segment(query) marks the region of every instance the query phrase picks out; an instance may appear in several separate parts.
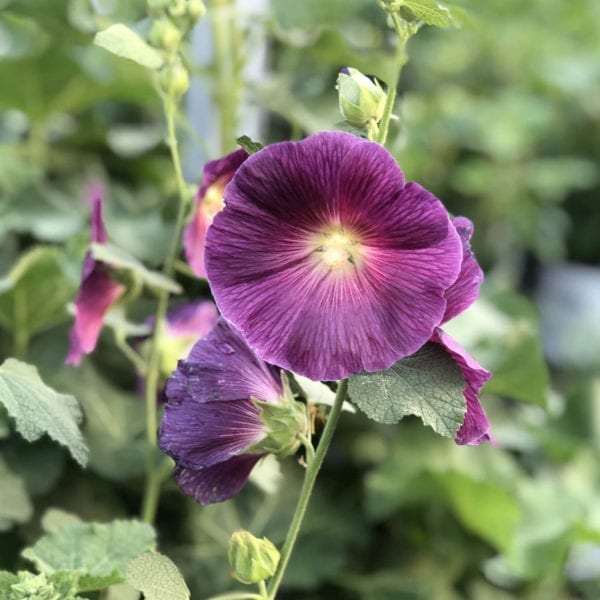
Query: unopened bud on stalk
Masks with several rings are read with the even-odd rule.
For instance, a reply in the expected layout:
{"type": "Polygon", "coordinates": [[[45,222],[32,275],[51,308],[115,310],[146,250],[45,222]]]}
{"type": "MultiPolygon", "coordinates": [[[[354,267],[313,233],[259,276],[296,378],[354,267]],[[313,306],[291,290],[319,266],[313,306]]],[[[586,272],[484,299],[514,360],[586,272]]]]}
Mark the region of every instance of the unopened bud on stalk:
{"type": "Polygon", "coordinates": [[[169,13],[171,16],[176,18],[185,16],[187,12],[187,5],[186,0],[171,0],[169,8],[169,13]]]}
{"type": "Polygon", "coordinates": [[[364,127],[373,122],[378,123],[382,118],[387,96],[377,80],[370,78],[353,68],[343,68],[338,77],[337,84],[340,110],[344,119],[350,124],[357,127],[364,127]]]}
{"type": "Polygon", "coordinates": [[[163,68],[159,73],[159,84],[164,93],[170,96],[179,97],[183,95],[189,88],[190,82],[188,73],[185,67],[178,61],[163,68]]]}
{"type": "Polygon", "coordinates": [[[182,35],[178,28],[167,18],[163,18],[154,22],[149,34],[149,39],[150,43],[157,47],[167,51],[175,51],[182,39],[182,35]]]}
{"type": "Polygon", "coordinates": [[[271,577],[275,572],[280,559],[280,554],[276,547],[265,536],[261,539],[257,538],[247,531],[239,530],[232,534],[229,546],[228,555],[233,577],[244,584],[258,583],[271,577]]]}
{"type": "Polygon", "coordinates": [[[206,12],[206,8],[202,0],[187,0],[187,14],[193,23],[197,22],[206,12]]]}

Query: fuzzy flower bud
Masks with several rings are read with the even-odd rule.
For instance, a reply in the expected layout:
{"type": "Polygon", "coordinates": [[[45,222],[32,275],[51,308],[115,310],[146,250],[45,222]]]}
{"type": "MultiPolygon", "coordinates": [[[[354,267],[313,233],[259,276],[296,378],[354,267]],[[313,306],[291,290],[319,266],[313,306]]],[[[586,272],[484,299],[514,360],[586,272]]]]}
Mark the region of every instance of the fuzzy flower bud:
{"type": "Polygon", "coordinates": [[[228,553],[229,563],[231,567],[233,577],[244,584],[251,584],[260,582],[272,576],[275,572],[280,559],[280,554],[276,547],[265,537],[261,539],[257,538],[247,531],[238,529],[231,537],[228,553]]]}
{"type": "Polygon", "coordinates": [[[149,34],[149,41],[156,47],[168,51],[174,51],[178,46],[181,40],[182,35],[178,28],[167,18],[156,20],[153,24],[149,34]]]}
{"type": "Polygon", "coordinates": [[[194,23],[204,16],[206,12],[206,8],[202,0],[187,0],[187,14],[194,23]]]}
{"type": "Polygon", "coordinates": [[[61,600],[53,584],[47,581],[46,575],[42,574],[36,575],[26,572],[19,572],[19,582],[12,585],[10,590],[11,594],[9,597],[15,600],[61,600]]]}
{"type": "Polygon", "coordinates": [[[162,69],[159,74],[159,83],[163,91],[169,96],[180,97],[189,89],[190,82],[188,73],[185,67],[179,62],[175,62],[175,63],[162,69]]]}
{"type": "Polygon", "coordinates": [[[344,68],[339,74],[337,84],[340,110],[344,119],[350,124],[359,127],[366,127],[368,123],[373,122],[377,123],[381,120],[383,113],[387,95],[376,79],[372,79],[353,68],[344,68]]]}

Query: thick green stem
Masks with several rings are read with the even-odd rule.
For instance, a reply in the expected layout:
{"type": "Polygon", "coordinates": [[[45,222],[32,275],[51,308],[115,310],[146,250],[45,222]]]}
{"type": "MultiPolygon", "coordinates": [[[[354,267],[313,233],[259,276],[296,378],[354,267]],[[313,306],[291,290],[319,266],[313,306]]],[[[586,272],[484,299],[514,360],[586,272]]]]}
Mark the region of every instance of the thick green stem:
{"type": "MultiPolygon", "coordinates": [[[[157,454],[157,395],[160,376],[160,350],[159,346],[160,334],[164,324],[168,306],[169,294],[168,290],[160,290],[158,294],[158,300],[145,383],[147,464],[145,488],[141,513],[142,518],[145,522],[152,523],[155,519],[160,493],[161,477],[157,470],[158,463],[157,454]]],[[[177,218],[169,252],[164,262],[163,273],[169,278],[173,276],[176,261],[179,251],[182,232],[185,221],[186,207],[189,199],[186,185],[184,181],[175,128],[176,100],[172,95],[164,98],[164,110],[167,124],[168,142],[174,167],[179,195],[177,218]]]]}
{"type": "Polygon", "coordinates": [[[234,149],[237,123],[237,110],[241,87],[240,82],[240,70],[238,62],[238,34],[236,29],[234,4],[233,0],[213,0],[211,13],[212,18],[214,41],[216,78],[215,99],[219,111],[220,125],[220,137],[221,153],[226,153],[234,149]]]}
{"type": "Polygon", "coordinates": [[[375,141],[384,146],[387,138],[389,126],[396,97],[397,87],[402,69],[408,60],[406,51],[406,47],[410,34],[403,28],[399,17],[396,13],[391,13],[391,17],[398,37],[398,45],[396,50],[395,59],[394,79],[389,83],[389,87],[383,115],[379,125],[379,132],[375,141]]]}
{"type": "Polygon", "coordinates": [[[274,600],[280,585],[296,541],[318,473],[321,467],[331,441],[341,413],[343,403],[346,397],[348,384],[347,379],[339,382],[335,400],[313,458],[306,469],[305,476],[296,508],[281,553],[280,561],[276,572],[268,584],[268,600],[274,600]]]}

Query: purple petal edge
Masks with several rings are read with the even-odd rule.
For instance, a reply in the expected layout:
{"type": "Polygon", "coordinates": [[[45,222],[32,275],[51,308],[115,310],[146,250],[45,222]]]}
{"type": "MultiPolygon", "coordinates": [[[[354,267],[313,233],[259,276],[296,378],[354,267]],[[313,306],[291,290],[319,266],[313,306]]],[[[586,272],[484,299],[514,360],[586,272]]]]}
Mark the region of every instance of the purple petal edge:
{"type": "Polygon", "coordinates": [[[431,341],[440,344],[452,357],[461,369],[466,382],[466,386],[463,392],[467,405],[464,421],[456,435],[455,442],[460,445],[478,445],[485,441],[491,441],[489,430],[490,426],[484,410],[478,398],[481,389],[491,376],[490,372],[485,369],[474,360],[459,343],[438,327],[432,337],[431,341]]]}

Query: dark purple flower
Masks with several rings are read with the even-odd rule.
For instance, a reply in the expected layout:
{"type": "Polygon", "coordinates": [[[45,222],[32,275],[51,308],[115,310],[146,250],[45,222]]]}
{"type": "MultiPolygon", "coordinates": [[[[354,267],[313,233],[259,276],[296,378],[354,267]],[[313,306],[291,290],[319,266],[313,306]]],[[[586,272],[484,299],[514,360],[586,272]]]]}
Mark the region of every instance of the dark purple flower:
{"type": "Polygon", "coordinates": [[[462,445],[477,445],[486,440],[490,440],[488,420],[478,398],[478,394],[485,383],[491,377],[491,373],[478,364],[457,342],[442,330],[437,328],[432,337],[432,341],[441,345],[452,357],[461,369],[466,382],[466,386],[463,393],[466,400],[466,412],[464,420],[455,438],[456,443],[462,445]]]}
{"type": "Polygon", "coordinates": [[[159,447],[176,461],[175,476],[182,489],[202,504],[218,502],[237,494],[246,482],[251,470],[258,460],[268,452],[278,452],[282,455],[293,453],[298,446],[297,433],[306,431],[306,413],[304,407],[292,399],[283,381],[281,370],[262,361],[254,355],[241,336],[222,319],[210,334],[197,342],[187,360],[180,361],[177,369],[167,384],[167,401],[159,432],[159,447]],[[270,411],[278,413],[273,421],[269,421],[270,411]]]}
{"type": "MultiPolygon", "coordinates": [[[[466,411],[464,421],[455,438],[456,443],[462,445],[477,445],[484,441],[491,439],[489,433],[489,423],[478,397],[480,390],[485,383],[491,377],[491,373],[478,364],[458,343],[441,329],[437,327],[430,341],[439,344],[450,354],[462,371],[466,384],[463,394],[466,400],[466,411]]],[[[443,322],[446,322],[469,307],[477,299],[479,292],[479,287],[483,280],[483,273],[476,260],[470,248],[470,241],[473,231],[473,225],[471,221],[463,217],[455,217],[452,222],[460,236],[463,248],[463,256],[460,273],[456,280],[445,293],[447,304],[443,322]]]]}
{"type": "Polygon", "coordinates": [[[441,202],[417,183],[405,184],[403,174],[393,157],[379,145],[342,132],[323,132],[297,143],[285,142],[272,145],[247,158],[225,190],[225,208],[215,218],[206,238],[206,269],[216,302],[223,316],[235,325],[262,359],[315,380],[336,380],[361,371],[379,371],[417,350],[429,339],[446,314],[446,292],[458,276],[462,259],[460,238],[441,202]]]}
{"type": "Polygon", "coordinates": [[[187,260],[195,274],[200,277],[206,277],[204,262],[204,253],[206,233],[213,220],[214,216],[223,209],[224,204],[223,199],[224,188],[229,182],[239,167],[249,156],[244,149],[239,149],[221,158],[208,162],[204,168],[201,186],[196,197],[196,210],[192,219],[185,229],[183,237],[184,248],[187,260]]]}
{"type": "MultiPolygon", "coordinates": [[[[111,305],[119,299],[125,291],[125,287],[113,279],[106,265],[94,259],[88,250],[83,263],[81,284],[75,302],[75,320],[70,333],[70,349],[65,361],[66,364],[78,365],[83,355],[91,353],[95,348],[103,323],[105,314],[111,305]]],[[[91,230],[91,241],[97,243],[106,243],[107,237],[102,218],[102,190],[97,184],[88,188],[88,193],[92,207],[91,230]]]]}

